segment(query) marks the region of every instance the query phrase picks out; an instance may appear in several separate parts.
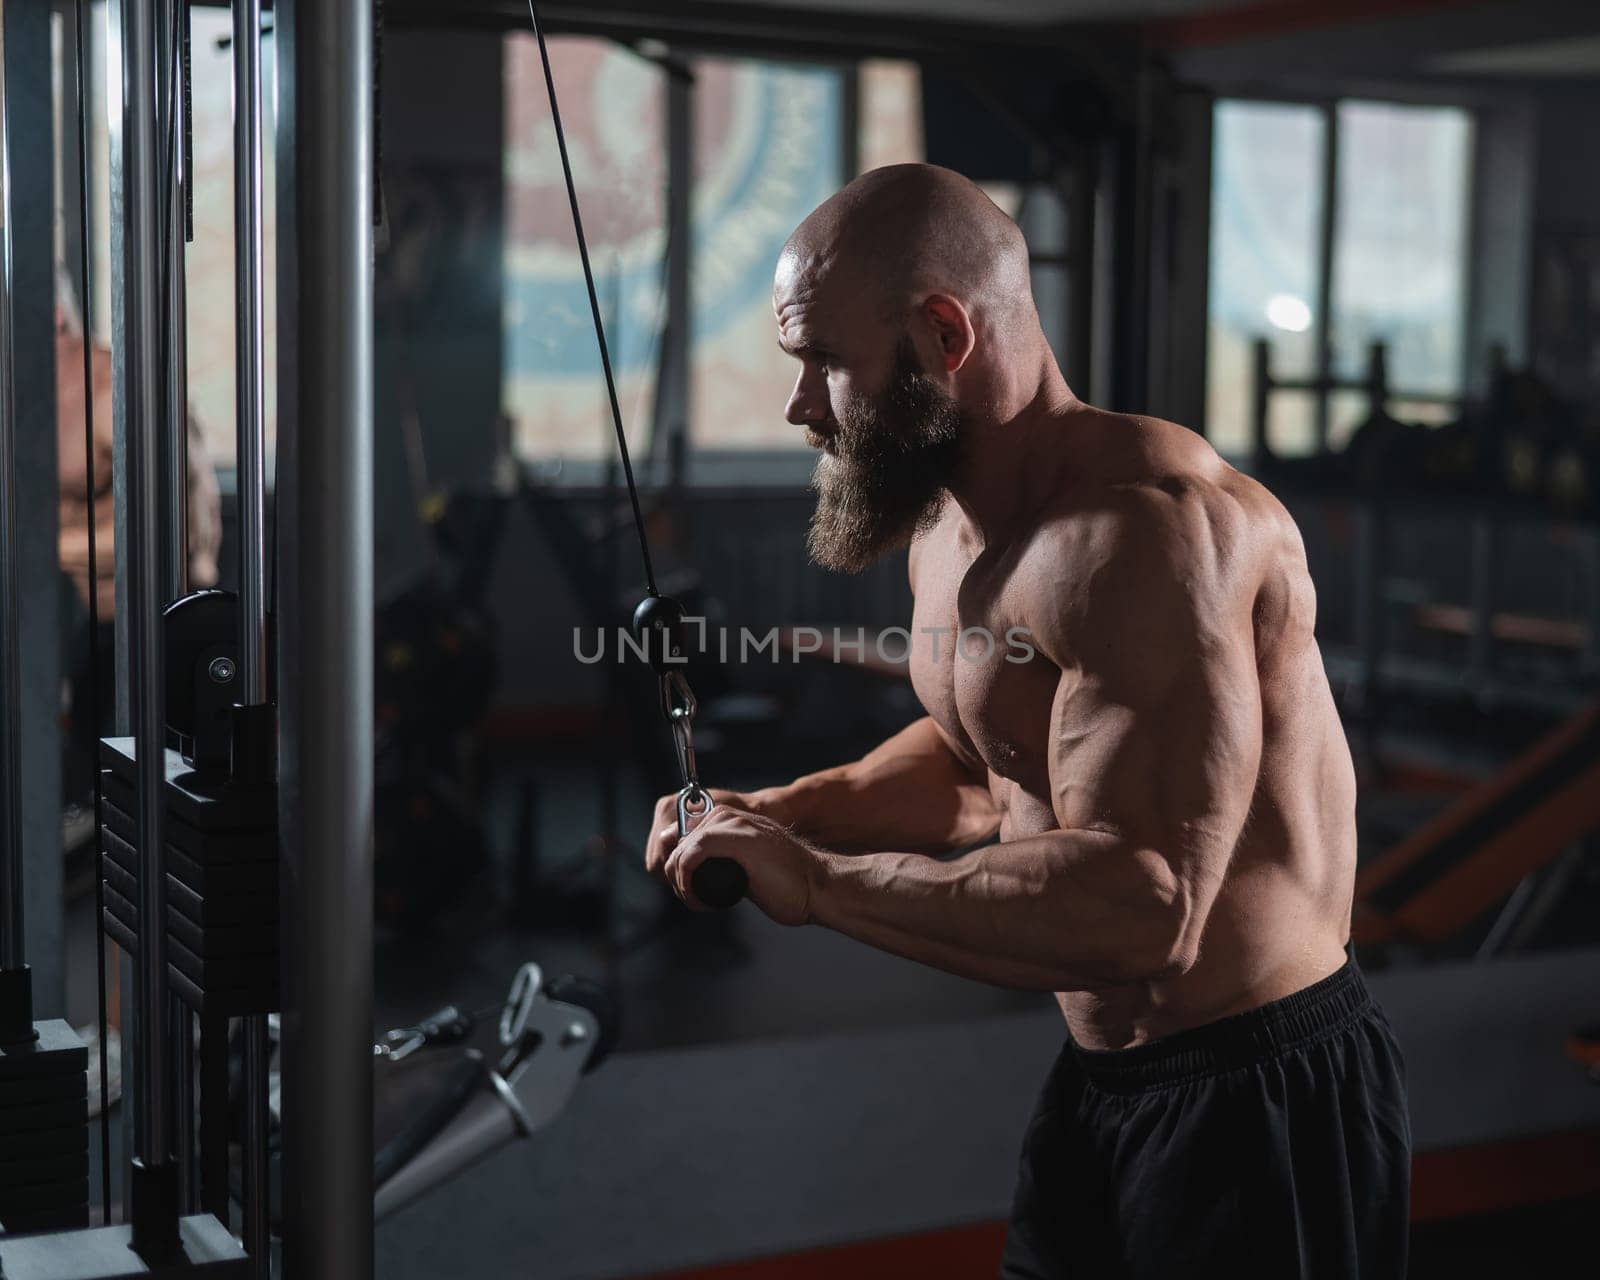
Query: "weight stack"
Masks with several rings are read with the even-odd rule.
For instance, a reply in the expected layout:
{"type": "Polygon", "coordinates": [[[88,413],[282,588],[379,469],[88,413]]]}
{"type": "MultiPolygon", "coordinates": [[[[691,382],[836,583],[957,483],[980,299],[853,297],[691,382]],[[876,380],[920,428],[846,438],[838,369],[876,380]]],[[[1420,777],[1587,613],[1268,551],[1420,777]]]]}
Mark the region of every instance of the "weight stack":
{"type": "MultiPolygon", "coordinates": [[[[196,773],[175,750],[166,750],[165,816],[169,982],[180,999],[197,1013],[234,1017],[270,1013],[279,1010],[277,787],[196,773]]],[[[101,740],[101,760],[104,778],[103,826],[106,934],[130,954],[137,955],[139,923],[139,870],[137,850],[135,744],[131,738],[101,740]]]]}
{"type": "Polygon", "coordinates": [[[81,1228],[88,1226],[87,1046],[64,1020],[36,1021],[37,1040],[0,1047],[0,1220],[7,1234],[81,1228]]]}

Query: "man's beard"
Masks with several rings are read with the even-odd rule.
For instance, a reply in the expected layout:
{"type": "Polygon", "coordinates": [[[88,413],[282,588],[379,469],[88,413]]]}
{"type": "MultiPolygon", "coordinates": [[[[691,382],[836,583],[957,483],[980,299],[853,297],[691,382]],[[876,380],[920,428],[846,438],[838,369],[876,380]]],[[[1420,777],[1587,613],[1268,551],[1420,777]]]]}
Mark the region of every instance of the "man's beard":
{"type": "Polygon", "coordinates": [[[957,403],[921,370],[909,335],[903,335],[896,349],[893,369],[882,393],[850,401],[839,415],[831,454],[821,457],[810,481],[819,498],[806,541],[812,560],[823,567],[853,573],[865,569],[887,552],[901,548],[936,520],[944,495],[959,467],[965,434],[963,413],[957,403]]]}

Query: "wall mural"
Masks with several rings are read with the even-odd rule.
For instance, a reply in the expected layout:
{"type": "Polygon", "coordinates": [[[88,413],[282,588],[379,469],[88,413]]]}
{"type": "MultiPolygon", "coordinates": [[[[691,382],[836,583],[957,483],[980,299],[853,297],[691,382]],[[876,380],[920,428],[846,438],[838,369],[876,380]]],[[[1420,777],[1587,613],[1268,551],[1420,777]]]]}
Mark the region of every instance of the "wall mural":
{"type": "MultiPolygon", "coordinates": [[[[696,173],[693,194],[693,428],[697,443],[794,443],[781,414],[790,375],[775,344],[770,308],[771,273],[778,251],[796,222],[839,185],[840,92],[837,72],[708,59],[698,63],[695,96],[696,173]]],[[[507,41],[505,401],[523,455],[574,458],[602,457],[611,434],[583,280],[535,43],[522,36],[507,41]]],[[[664,313],[662,260],[665,244],[665,73],[631,53],[604,42],[577,39],[552,42],[558,93],[631,446],[645,437],[652,406],[654,370],[664,313]]]]}

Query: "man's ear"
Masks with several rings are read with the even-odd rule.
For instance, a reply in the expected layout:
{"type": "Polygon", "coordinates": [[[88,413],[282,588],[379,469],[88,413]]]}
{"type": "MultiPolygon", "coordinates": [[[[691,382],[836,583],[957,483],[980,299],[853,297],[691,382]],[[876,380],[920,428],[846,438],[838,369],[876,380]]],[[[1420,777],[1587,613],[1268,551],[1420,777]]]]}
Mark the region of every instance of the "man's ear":
{"type": "Polygon", "coordinates": [[[937,344],[944,372],[951,373],[959,371],[970,356],[975,346],[975,332],[966,308],[954,297],[942,294],[931,294],[922,302],[920,310],[937,344]]]}

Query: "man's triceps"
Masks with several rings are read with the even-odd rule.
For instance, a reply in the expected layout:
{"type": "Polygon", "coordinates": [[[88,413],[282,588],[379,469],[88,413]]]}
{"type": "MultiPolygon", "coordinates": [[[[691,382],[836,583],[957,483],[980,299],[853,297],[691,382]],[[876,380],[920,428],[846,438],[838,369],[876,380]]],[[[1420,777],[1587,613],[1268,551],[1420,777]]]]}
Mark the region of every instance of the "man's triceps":
{"type": "Polygon", "coordinates": [[[1053,708],[1050,771],[1055,814],[1062,829],[1111,831],[1148,863],[1137,883],[1149,885],[1148,906],[1166,919],[1175,966],[1192,956],[1248,811],[1260,760],[1260,697],[1249,638],[1218,644],[1194,634],[1190,644],[1177,637],[1161,666],[1074,674],[1064,678],[1053,708]]]}

